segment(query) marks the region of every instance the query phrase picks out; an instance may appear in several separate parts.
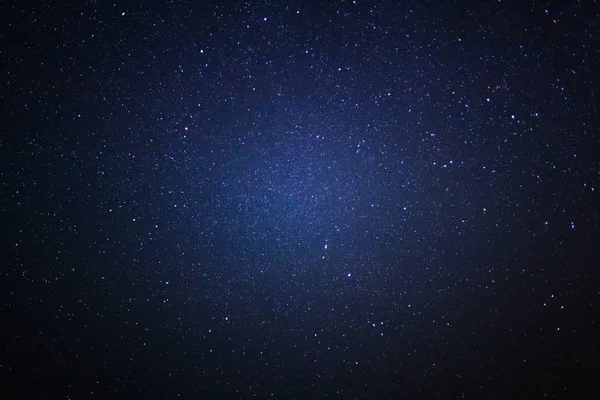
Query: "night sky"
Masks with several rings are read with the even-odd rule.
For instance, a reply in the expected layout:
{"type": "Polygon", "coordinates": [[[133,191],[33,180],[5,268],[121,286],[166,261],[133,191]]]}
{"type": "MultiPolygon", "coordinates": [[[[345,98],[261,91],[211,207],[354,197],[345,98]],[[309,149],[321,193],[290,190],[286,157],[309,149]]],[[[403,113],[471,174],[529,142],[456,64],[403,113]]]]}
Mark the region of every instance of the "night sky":
{"type": "Polygon", "coordinates": [[[574,398],[589,390],[600,391],[600,4],[593,1],[516,3],[507,1],[326,2],[165,2],[112,3],[104,2],[4,2],[0,14],[0,223],[0,376],[4,392],[15,389],[21,398],[59,399],[174,398],[205,399],[574,398]]]}

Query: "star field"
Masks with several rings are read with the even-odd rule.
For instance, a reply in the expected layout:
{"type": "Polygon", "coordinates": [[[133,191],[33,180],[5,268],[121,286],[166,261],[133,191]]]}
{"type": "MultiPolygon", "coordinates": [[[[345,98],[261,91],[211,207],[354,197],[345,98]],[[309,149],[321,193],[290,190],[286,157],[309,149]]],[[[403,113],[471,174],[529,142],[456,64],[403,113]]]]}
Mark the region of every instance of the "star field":
{"type": "Polygon", "coordinates": [[[573,398],[600,390],[600,294],[599,133],[600,9],[595,2],[514,3],[505,1],[399,2],[163,2],[4,4],[0,49],[1,103],[0,170],[3,269],[0,278],[0,374],[8,391],[30,398],[382,399],[397,398],[573,398]]]}

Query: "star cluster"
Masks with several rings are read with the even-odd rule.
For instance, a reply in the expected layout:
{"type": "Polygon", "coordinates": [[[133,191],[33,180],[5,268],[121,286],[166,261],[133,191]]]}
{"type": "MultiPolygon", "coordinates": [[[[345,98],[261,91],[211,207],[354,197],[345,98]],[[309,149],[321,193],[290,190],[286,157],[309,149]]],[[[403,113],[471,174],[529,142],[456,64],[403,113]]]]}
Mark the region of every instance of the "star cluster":
{"type": "Polygon", "coordinates": [[[600,11],[592,2],[512,4],[498,1],[408,2],[158,2],[149,3],[3,4],[6,24],[0,35],[1,112],[0,160],[3,269],[0,281],[0,309],[3,322],[0,372],[15,392],[34,398],[423,398],[569,398],[598,389],[600,277],[598,188],[600,147],[599,128],[600,11]]]}

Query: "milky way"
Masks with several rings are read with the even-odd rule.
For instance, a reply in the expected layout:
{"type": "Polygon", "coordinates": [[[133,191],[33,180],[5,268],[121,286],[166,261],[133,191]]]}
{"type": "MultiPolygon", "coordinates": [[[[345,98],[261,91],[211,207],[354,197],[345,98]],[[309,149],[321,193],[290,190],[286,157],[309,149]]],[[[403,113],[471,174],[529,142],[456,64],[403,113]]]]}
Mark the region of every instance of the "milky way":
{"type": "Polygon", "coordinates": [[[554,2],[515,5],[500,1],[410,2],[257,2],[224,4],[191,2],[41,4],[34,6],[17,3],[2,6],[6,28],[0,35],[2,130],[0,145],[2,248],[0,372],[11,390],[29,398],[267,398],[288,399],[463,398],[572,398],[599,390],[600,216],[598,211],[600,16],[597,5],[554,2]]]}

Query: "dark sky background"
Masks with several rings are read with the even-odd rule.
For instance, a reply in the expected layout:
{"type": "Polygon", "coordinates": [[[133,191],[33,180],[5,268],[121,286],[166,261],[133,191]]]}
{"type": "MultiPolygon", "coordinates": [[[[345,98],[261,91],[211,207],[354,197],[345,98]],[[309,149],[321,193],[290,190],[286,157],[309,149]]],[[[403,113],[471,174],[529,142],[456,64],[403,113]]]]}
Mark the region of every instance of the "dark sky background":
{"type": "Polygon", "coordinates": [[[587,390],[600,391],[600,200],[600,7],[597,2],[423,1],[389,2],[356,1],[324,2],[227,2],[219,5],[200,2],[4,2],[0,14],[0,183],[1,187],[0,370],[4,390],[39,399],[174,398],[222,399],[575,398],[587,390]]]}

